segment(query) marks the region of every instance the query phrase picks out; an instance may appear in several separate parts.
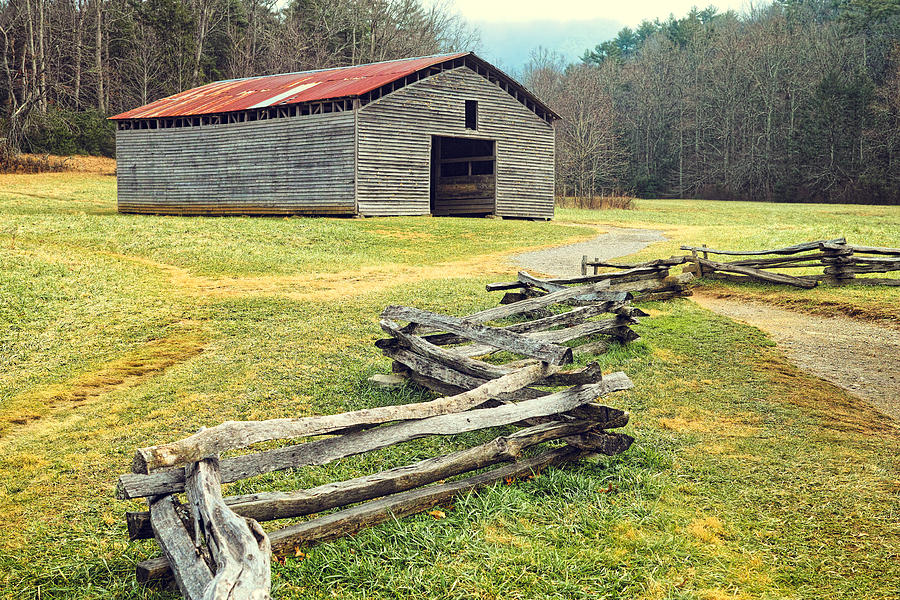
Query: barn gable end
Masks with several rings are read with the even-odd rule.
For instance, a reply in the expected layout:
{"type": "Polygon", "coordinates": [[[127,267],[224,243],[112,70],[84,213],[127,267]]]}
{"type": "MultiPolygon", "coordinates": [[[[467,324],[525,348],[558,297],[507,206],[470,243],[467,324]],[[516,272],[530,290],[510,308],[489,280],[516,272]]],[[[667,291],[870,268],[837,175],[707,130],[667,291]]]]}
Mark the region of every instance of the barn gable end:
{"type": "Polygon", "coordinates": [[[416,82],[363,107],[359,112],[358,135],[358,206],[361,215],[418,215],[431,213],[432,145],[434,136],[491,140],[495,143],[495,209],[488,212],[502,216],[532,218],[552,218],[554,205],[554,133],[552,125],[539,117],[508,93],[467,67],[459,67],[416,82]],[[466,101],[477,101],[477,127],[471,130],[466,127],[466,101]]]}

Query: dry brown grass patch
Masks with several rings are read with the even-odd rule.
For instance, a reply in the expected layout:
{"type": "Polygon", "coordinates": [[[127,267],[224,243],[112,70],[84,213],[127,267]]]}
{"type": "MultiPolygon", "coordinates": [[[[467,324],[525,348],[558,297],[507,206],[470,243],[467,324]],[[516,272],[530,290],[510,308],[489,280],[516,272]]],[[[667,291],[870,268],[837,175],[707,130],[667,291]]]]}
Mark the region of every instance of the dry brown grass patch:
{"type": "Polygon", "coordinates": [[[293,275],[281,275],[250,277],[227,277],[213,278],[193,274],[181,267],[147,258],[111,252],[101,252],[105,255],[150,267],[167,273],[173,286],[179,291],[188,295],[222,297],[255,295],[284,297],[289,299],[327,301],[379,291],[401,284],[416,283],[429,279],[456,279],[493,275],[500,276],[509,274],[504,262],[507,253],[498,253],[465,260],[426,266],[397,265],[365,267],[350,271],[293,275]]]}
{"type": "Polygon", "coordinates": [[[731,592],[719,589],[706,589],[699,592],[699,597],[703,600],[748,600],[751,597],[739,591],[731,592]]]}
{"type": "Polygon", "coordinates": [[[726,532],[723,524],[720,519],[716,517],[709,516],[695,519],[686,527],[686,531],[693,537],[703,542],[716,545],[722,544],[722,538],[726,532]]]}
{"type": "Polygon", "coordinates": [[[802,407],[820,418],[823,426],[837,431],[879,435],[889,435],[900,438],[900,427],[896,422],[867,403],[851,395],[840,388],[816,377],[805,373],[778,356],[768,356],[759,359],[753,368],[774,385],[780,387],[782,392],[778,397],[794,405],[802,407]]]}
{"type": "Polygon", "coordinates": [[[486,525],[483,530],[483,537],[488,543],[506,546],[512,546],[518,548],[524,548],[527,544],[523,539],[510,533],[503,528],[498,526],[486,525]]]}
{"type": "Polygon", "coordinates": [[[556,206],[563,208],[571,208],[597,210],[617,209],[622,210],[632,210],[636,208],[634,196],[622,193],[614,193],[606,195],[583,196],[573,197],[556,197],[556,206]]]}
{"type": "Polygon", "coordinates": [[[752,414],[722,415],[694,407],[677,407],[674,411],[670,408],[657,408],[651,409],[649,414],[656,417],[656,422],[661,428],[679,433],[715,433],[717,442],[724,438],[745,438],[755,435],[759,429],[755,423],[760,419],[752,414]]]}
{"type": "Polygon", "coordinates": [[[121,358],[113,360],[97,369],[78,376],[69,381],[40,389],[12,402],[10,407],[0,415],[0,435],[7,433],[7,429],[13,425],[26,425],[42,418],[51,410],[62,405],[75,406],[94,400],[116,390],[133,387],[173,366],[189,359],[203,351],[204,343],[197,333],[187,333],[154,340],[143,345],[121,358]]]}
{"type": "Polygon", "coordinates": [[[116,174],[116,159],[98,156],[84,156],[80,155],[64,156],[41,154],[21,153],[7,156],[0,161],[0,174],[28,174],[59,173],[64,172],[110,176],[116,174]]]}

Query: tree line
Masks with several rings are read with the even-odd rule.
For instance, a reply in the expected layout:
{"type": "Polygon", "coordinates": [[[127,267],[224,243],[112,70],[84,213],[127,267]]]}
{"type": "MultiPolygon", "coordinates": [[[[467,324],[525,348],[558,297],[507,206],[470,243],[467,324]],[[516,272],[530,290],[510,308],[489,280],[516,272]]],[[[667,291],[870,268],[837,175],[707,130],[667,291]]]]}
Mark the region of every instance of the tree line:
{"type": "Polygon", "coordinates": [[[273,0],[0,0],[0,52],[2,56],[0,95],[3,105],[0,121],[6,148],[67,154],[77,152],[113,154],[115,141],[105,117],[199,85],[218,80],[374,62],[465,49],[477,44],[477,33],[441,3],[424,3],[419,0],[292,0],[287,4],[273,0]]]}
{"type": "MultiPolygon", "coordinates": [[[[557,126],[557,187],[560,194],[582,197],[618,193],[652,196],[798,201],[900,203],[900,0],[780,0],[744,15],[694,9],[685,18],[648,21],[586,51],[579,64],[568,64],[553,52],[537,51],[522,75],[527,85],[565,118],[557,126]]],[[[3,148],[36,152],[114,154],[114,134],[105,117],[210,81],[372,62],[476,47],[479,35],[444,5],[414,0],[175,0],[0,0],[0,134],[3,148]]]]}
{"type": "Polygon", "coordinates": [[[524,76],[528,85],[566,118],[557,127],[557,193],[581,197],[625,192],[644,197],[686,197],[778,201],[804,201],[900,204],[900,0],[777,0],[773,4],[745,15],[694,9],[685,18],[646,22],[636,29],[625,28],[614,38],[587,51],[579,64],[568,64],[547,50],[534,53],[524,76]]]}

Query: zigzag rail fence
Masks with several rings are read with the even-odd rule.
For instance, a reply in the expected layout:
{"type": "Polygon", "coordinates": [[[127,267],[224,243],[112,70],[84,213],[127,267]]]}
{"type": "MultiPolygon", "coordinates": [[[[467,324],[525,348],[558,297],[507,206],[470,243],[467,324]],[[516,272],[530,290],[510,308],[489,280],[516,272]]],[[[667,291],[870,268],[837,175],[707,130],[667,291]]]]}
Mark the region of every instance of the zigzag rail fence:
{"type": "Polygon", "coordinates": [[[639,338],[630,326],[646,314],[630,305],[628,292],[610,291],[609,279],[568,287],[519,274],[528,282],[529,296],[460,318],[403,306],[389,306],[382,312],[380,326],[388,336],[375,344],[393,363],[393,371],[441,395],[437,399],[419,403],[371,408],[333,415],[223,423],[174,442],[138,449],[130,472],[119,477],[116,496],[121,499],[146,498],[147,510],[127,512],[126,519],[131,540],[155,538],[163,554],[138,564],[136,576],[142,582],[173,577],[185,599],[269,598],[271,555],[283,556],[312,545],[353,533],[386,520],[418,513],[457,496],[497,482],[510,481],[596,453],[613,455],[627,450],[634,438],[611,430],[627,425],[629,413],[597,403],[597,399],[633,386],[625,372],[603,375],[597,362],[578,369],[566,368],[576,356],[597,353],[613,340],[623,344],[639,338]],[[487,443],[373,474],[307,489],[223,496],[222,484],[277,471],[323,464],[428,436],[444,436],[504,426],[502,434],[487,443]],[[307,521],[267,531],[259,523],[312,515],[307,521]],[[233,452],[266,442],[266,449],[242,455],[233,452]]]}
{"type": "Polygon", "coordinates": [[[691,251],[690,264],[684,269],[700,277],[740,282],[752,281],[783,284],[804,288],[815,288],[820,282],[836,285],[856,284],[900,286],[900,279],[863,277],[856,276],[900,271],[900,248],[873,247],[849,244],[844,237],[827,240],[818,240],[787,247],[768,250],[742,251],[716,250],[711,248],[683,245],[680,249],[691,251]],[[795,276],[774,271],[778,270],[823,267],[822,273],[795,276]],[[709,258],[710,254],[728,256],[750,256],[754,257],[728,262],[715,261],[709,258]]]}

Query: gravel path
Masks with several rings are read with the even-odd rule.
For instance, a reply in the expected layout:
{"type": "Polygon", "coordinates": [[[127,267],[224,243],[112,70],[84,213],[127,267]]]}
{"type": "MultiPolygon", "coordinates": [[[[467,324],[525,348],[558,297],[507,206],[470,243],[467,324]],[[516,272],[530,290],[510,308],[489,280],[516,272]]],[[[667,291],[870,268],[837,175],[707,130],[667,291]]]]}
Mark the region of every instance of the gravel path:
{"type": "Polygon", "coordinates": [[[623,228],[607,226],[603,226],[607,232],[585,242],[529,252],[513,256],[512,260],[517,267],[533,272],[561,277],[570,276],[577,276],[581,274],[581,262],[584,255],[607,260],[635,253],[655,242],[663,241],[667,239],[660,231],[644,229],[623,228]]]}
{"type": "Polygon", "coordinates": [[[895,419],[900,420],[900,332],[847,317],[826,317],[799,313],[759,303],[718,298],[695,293],[692,299],[702,306],[717,313],[754,326],[769,334],[795,365],[868,401],[877,408],[895,419]]]}
{"type": "MultiPolygon", "coordinates": [[[[758,303],[717,298],[694,292],[693,300],[705,308],[756,327],[769,334],[795,365],[864,399],[886,414],[900,421],[900,332],[847,317],[827,317],[795,312],[758,303]]],[[[608,227],[608,232],[586,242],[520,254],[511,258],[518,268],[553,276],[567,276],[580,275],[581,256],[586,255],[607,260],[634,253],[655,242],[667,239],[659,231],[608,227]]]]}

